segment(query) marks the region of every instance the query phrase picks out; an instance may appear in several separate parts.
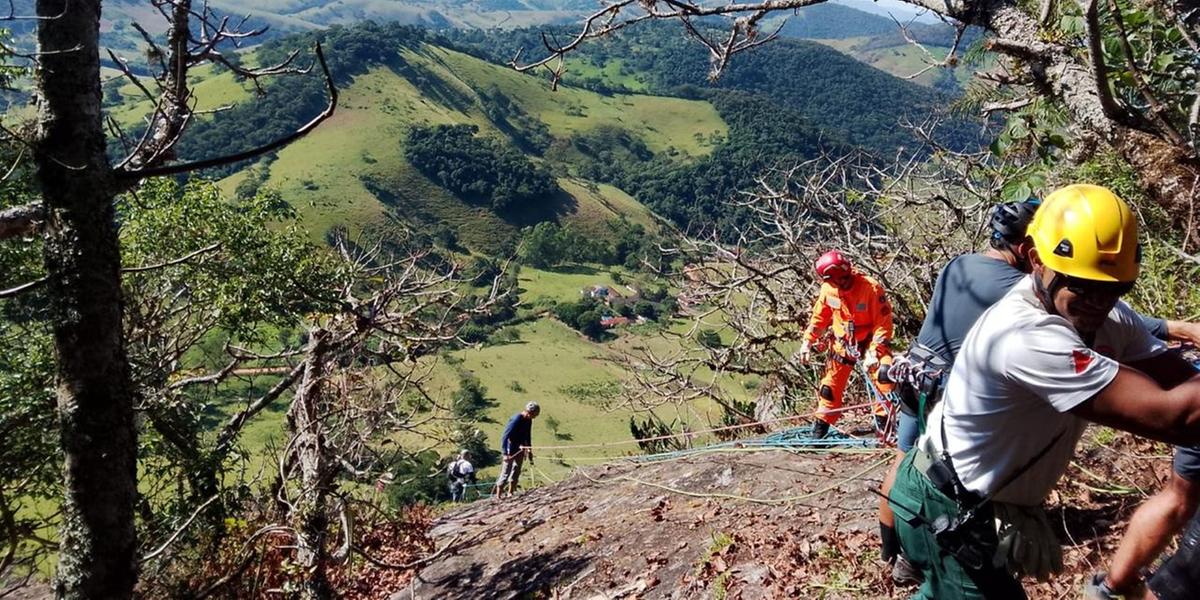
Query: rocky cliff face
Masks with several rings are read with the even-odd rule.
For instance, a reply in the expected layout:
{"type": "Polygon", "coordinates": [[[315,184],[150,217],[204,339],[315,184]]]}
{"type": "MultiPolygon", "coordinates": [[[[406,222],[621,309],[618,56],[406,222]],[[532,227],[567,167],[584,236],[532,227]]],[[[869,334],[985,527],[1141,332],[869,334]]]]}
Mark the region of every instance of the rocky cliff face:
{"type": "MultiPolygon", "coordinates": [[[[621,462],[580,471],[563,482],[529,491],[507,501],[482,501],[451,512],[435,522],[431,534],[440,549],[393,599],[467,599],[552,598],[562,599],[667,598],[908,598],[915,589],[895,589],[879,559],[876,510],[878,498],[867,489],[878,486],[893,455],[888,450],[758,451],[748,448],[732,448],[654,463],[621,462]]],[[[1049,503],[1052,520],[1061,526],[1067,572],[1048,583],[1025,582],[1030,598],[1075,597],[1085,574],[1102,569],[1124,530],[1126,517],[1148,494],[1158,490],[1170,466],[1168,448],[1094,427],[1049,503]]]]}
{"type": "Polygon", "coordinates": [[[439,546],[450,548],[420,572],[409,587],[392,598],[612,598],[787,597],[824,586],[842,597],[885,597],[893,593],[875,564],[878,553],[874,543],[877,499],[866,487],[878,486],[891,455],[885,452],[824,453],[740,452],[734,450],[650,464],[618,464],[580,472],[564,482],[525,493],[508,501],[484,501],[451,513],[437,522],[432,533],[439,546]]]}

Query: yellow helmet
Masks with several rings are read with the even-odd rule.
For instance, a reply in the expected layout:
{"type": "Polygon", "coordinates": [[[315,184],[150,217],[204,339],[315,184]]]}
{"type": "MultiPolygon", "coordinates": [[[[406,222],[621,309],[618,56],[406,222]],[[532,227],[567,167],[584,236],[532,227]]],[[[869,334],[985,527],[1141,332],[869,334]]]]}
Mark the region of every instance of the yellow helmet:
{"type": "Polygon", "coordinates": [[[1029,229],[1040,259],[1047,267],[1059,273],[1088,280],[1129,283],[1135,281],[1139,273],[1140,253],[1137,238],[1137,221],[1127,203],[1105,187],[1087,184],[1076,184],[1064,187],[1048,195],[1035,215],[1029,229]]]}
{"type": "Polygon", "coordinates": [[[1108,188],[1085,184],[1076,184],[1063,187],[1046,197],[1030,224],[1030,234],[1042,263],[1061,274],[1097,281],[1134,282],[1138,276],[1141,253],[1138,243],[1138,222],[1127,204],[1108,188]]]}

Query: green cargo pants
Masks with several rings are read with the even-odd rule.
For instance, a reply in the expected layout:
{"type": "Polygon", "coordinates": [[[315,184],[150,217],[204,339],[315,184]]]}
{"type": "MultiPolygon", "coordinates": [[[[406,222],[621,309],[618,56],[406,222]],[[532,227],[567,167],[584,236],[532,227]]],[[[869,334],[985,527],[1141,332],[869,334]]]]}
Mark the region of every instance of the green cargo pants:
{"type": "Polygon", "coordinates": [[[896,528],[905,557],[924,574],[924,582],[913,597],[914,600],[1006,600],[1027,598],[1021,586],[1003,567],[994,567],[992,562],[998,543],[990,504],[980,508],[970,523],[959,527],[956,533],[960,539],[969,540],[985,559],[973,568],[955,557],[951,549],[943,548],[928,525],[943,514],[952,519],[960,512],[957,503],[937,490],[923,473],[919,472],[913,465],[914,454],[919,448],[909,451],[901,465],[890,494],[889,502],[896,516],[896,528]]]}

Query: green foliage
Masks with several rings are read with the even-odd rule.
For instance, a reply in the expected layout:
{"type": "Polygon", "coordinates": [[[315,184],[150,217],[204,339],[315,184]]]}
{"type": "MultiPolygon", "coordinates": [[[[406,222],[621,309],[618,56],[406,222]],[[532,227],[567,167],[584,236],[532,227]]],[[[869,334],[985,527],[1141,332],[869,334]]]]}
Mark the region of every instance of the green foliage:
{"type": "MultiPolygon", "coordinates": [[[[708,83],[709,58],[666,24],[644,24],[607,38],[604,43],[586,44],[577,49],[578,57],[601,65],[612,57],[619,57],[624,67],[647,78],[652,92],[691,97],[702,95],[702,85],[753,94],[774,107],[767,116],[785,108],[796,113],[810,126],[825,132],[827,138],[844,134],[841,140],[888,156],[911,141],[908,133],[896,124],[907,115],[934,112],[949,103],[948,98],[916,84],[906,82],[866,66],[837,51],[814,43],[781,39],[735,58],[719,80],[708,83]]],[[[508,61],[516,50],[540,51],[545,27],[493,33],[467,32],[447,32],[454,43],[497,62],[508,61]]],[[[946,123],[942,132],[951,146],[959,149],[979,145],[978,128],[961,121],[946,123]]]]}
{"type": "Polygon", "coordinates": [[[634,263],[640,266],[641,254],[636,254],[645,250],[647,245],[656,242],[659,238],[646,235],[645,230],[641,225],[618,221],[609,224],[613,233],[611,246],[606,240],[584,235],[571,225],[563,226],[547,221],[522,230],[522,239],[518,249],[518,256],[522,262],[536,268],[551,268],[568,262],[585,263],[617,264],[629,261],[631,255],[639,260],[634,263]]]}
{"type": "Polygon", "coordinates": [[[405,140],[405,157],[417,169],[464,200],[488,204],[497,212],[506,212],[518,207],[536,206],[561,192],[550,173],[544,168],[534,164],[515,149],[495,139],[476,137],[478,127],[471,125],[439,125],[431,127],[413,127],[405,140]]]}
{"type": "MultiPolygon", "coordinates": [[[[774,165],[798,163],[818,155],[824,149],[835,153],[848,151],[847,147],[826,139],[800,114],[761,95],[716,91],[705,94],[729,126],[729,137],[708,156],[697,161],[677,162],[651,152],[642,141],[626,132],[615,128],[599,128],[572,137],[564,154],[583,177],[615,185],[629,192],[656,212],[670,219],[682,228],[696,232],[714,230],[726,239],[732,239],[753,220],[749,209],[728,201],[740,191],[756,186],[755,176],[774,165]]],[[[661,266],[661,253],[649,252],[643,236],[639,251],[625,253],[629,264],[648,258],[653,266],[661,266]]],[[[628,243],[638,244],[638,240],[630,237],[628,243]]]]}
{"type": "Polygon", "coordinates": [[[542,155],[549,147],[553,139],[546,124],[528,113],[495,86],[491,89],[479,92],[481,106],[488,119],[510,138],[524,151],[531,154],[542,155]]]}
{"type": "MultiPolygon", "coordinates": [[[[327,93],[319,67],[306,75],[272,78],[267,94],[191,124],[178,146],[180,155],[192,159],[209,158],[248,150],[281,138],[293,132],[321,112],[327,104],[327,93]]],[[[256,51],[259,64],[275,64],[282,61],[296,48],[312,47],[315,42],[321,41],[331,70],[340,85],[345,86],[357,75],[365,72],[372,66],[397,61],[399,49],[418,46],[427,37],[423,29],[394,23],[382,25],[366,22],[352,27],[334,26],[323,30],[266,42],[256,51]]],[[[228,175],[246,166],[241,163],[210,170],[206,175],[217,177],[228,175]]],[[[140,131],[134,130],[130,135],[136,138],[140,131]]]]}
{"type": "Polygon", "coordinates": [[[664,437],[674,435],[673,427],[651,412],[645,419],[639,419],[635,416],[631,416],[629,422],[630,433],[634,439],[638,440],[638,444],[642,451],[648,453],[658,453],[684,449],[686,445],[681,437],[664,437]]]}
{"type": "Polygon", "coordinates": [[[589,312],[595,312],[600,305],[594,298],[584,298],[577,302],[563,302],[556,305],[553,310],[554,317],[563,323],[573,328],[577,329],[582,315],[589,312]]]}
{"type": "Polygon", "coordinates": [[[557,224],[550,222],[543,222],[522,231],[522,238],[518,248],[518,256],[524,263],[537,268],[546,268],[558,265],[563,261],[566,250],[562,240],[561,229],[557,224]]]}
{"type": "Polygon", "coordinates": [[[600,311],[594,309],[585,311],[578,315],[573,325],[576,329],[593,341],[600,341],[604,334],[604,329],[600,322],[602,315],[600,311]]]}
{"type": "Polygon", "coordinates": [[[295,324],[300,316],[316,308],[313,298],[304,291],[322,289],[338,278],[330,257],[313,247],[306,234],[290,223],[296,213],[277,193],[263,192],[252,198],[230,201],[222,198],[216,185],[198,180],[183,186],[173,180],[161,179],[148,182],[137,194],[121,197],[117,207],[122,222],[121,235],[123,258],[128,267],[153,265],[174,260],[199,252],[194,259],[172,266],[140,272],[126,279],[128,285],[146,293],[169,294],[162,286],[173,285],[192,304],[204,307],[218,318],[211,325],[244,339],[255,337],[262,322],[285,326],[295,324]]]}
{"type": "Polygon", "coordinates": [[[457,419],[471,421],[477,421],[483,418],[490,407],[495,406],[495,402],[487,397],[487,389],[474,375],[465,375],[460,378],[460,388],[451,396],[452,412],[457,419]]]}
{"type": "Polygon", "coordinates": [[[639,300],[634,307],[634,313],[638,316],[640,316],[650,320],[657,320],[658,316],[658,309],[654,303],[646,300],[639,300]]]}
{"type": "Polygon", "coordinates": [[[716,331],[709,329],[701,329],[696,334],[696,341],[702,346],[706,348],[713,349],[719,348],[723,346],[720,336],[716,331]]]}
{"type": "Polygon", "coordinates": [[[427,450],[411,456],[405,456],[390,466],[389,470],[395,477],[394,482],[387,487],[388,502],[392,507],[400,508],[419,503],[434,504],[449,498],[446,475],[442,466],[445,461],[433,450],[427,450]]]}
{"type": "Polygon", "coordinates": [[[603,407],[607,407],[620,396],[622,391],[620,382],[613,380],[595,380],[574,383],[560,387],[559,391],[574,401],[603,407]]]}

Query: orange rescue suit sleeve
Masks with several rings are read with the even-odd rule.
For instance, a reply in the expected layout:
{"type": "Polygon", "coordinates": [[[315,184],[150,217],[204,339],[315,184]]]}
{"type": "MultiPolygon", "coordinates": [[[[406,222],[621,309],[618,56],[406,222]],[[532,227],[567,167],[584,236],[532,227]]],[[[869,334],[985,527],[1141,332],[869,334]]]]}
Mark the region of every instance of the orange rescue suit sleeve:
{"type": "Polygon", "coordinates": [[[832,285],[823,283],[812,307],[808,326],[805,333],[805,340],[811,345],[815,345],[826,333],[834,317],[832,308],[829,301],[831,295],[836,298],[837,291],[832,285]]]}
{"type": "Polygon", "coordinates": [[[873,325],[872,338],[867,353],[875,353],[878,357],[881,345],[886,353],[891,340],[894,334],[894,327],[892,311],[886,292],[882,285],[870,277],[864,277],[870,284],[870,291],[871,321],[873,325]]]}

